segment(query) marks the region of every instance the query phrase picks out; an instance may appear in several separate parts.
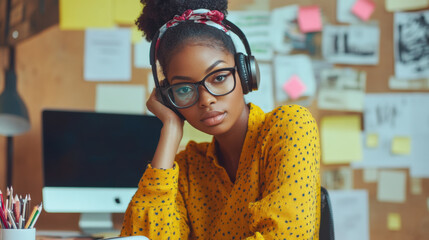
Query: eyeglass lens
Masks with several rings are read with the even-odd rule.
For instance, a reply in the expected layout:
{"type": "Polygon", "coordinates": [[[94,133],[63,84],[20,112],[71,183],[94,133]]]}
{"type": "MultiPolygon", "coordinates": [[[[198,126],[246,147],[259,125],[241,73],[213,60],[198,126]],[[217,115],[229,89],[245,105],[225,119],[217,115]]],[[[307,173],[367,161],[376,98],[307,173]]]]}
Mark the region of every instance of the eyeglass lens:
{"type": "Polygon", "coordinates": [[[202,84],[208,91],[210,93],[215,96],[220,96],[225,95],[233,91],[235,87],[235,74],[234,68],[224,68],[212,72],[207,75],[202,81],[194,83],[190,83],[186,82],[172,85],[168,88],[168,94],[170,99],[175,106],[182,108],[190,107],[197,102],[199,97],[198,88],[202,84]]]}

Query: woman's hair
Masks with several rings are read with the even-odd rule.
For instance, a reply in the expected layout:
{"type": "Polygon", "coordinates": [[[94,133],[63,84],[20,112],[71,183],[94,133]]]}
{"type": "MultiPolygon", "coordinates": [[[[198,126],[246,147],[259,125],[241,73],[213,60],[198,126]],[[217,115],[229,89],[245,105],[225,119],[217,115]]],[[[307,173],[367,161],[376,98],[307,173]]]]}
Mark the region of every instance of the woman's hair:
{"type": "MultiPolygon", "coordinates": [[[[211,26],[190,21],[186,21],[168,29],[161,38],[156,56],[159,61],[165,77],[171,57],[181,49],[186,44],[191,42],[199,45],[203,45],[221,49],[235,55],[236,50],[231,37],[220,30],[211,26]]],[[[136,21],[136,24],[141,31],[143,31],[148,41],[155,41],[154,36],[160,27],[172,19],[176,15],[182,15],[187,9],[202,9],[217,10],[221,12],[226,16],[227,12],[227,0],[140,0],[144,7],[142,13],[136,21]]]]}

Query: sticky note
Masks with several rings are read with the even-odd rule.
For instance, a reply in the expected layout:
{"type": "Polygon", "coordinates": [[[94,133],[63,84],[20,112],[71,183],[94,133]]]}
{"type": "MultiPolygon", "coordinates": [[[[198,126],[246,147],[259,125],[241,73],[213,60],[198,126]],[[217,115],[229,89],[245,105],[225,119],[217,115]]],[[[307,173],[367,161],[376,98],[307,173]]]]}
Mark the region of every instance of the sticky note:
{"type": "Polygon", "coordinates": [[[378,147],[378,134],[370,133],[371,134],[367,134],[366,139],[366,146],[369,148],[374,148],[378,147]]]}
{"type": "Polygon", "coordinates": [[[298,22],[301,32],[305,33],[312,32],[317,32],[322,30],[322,25],[321,12],[319,7],[317,6],[308,6],[306,7],[300,7],[298,11],[298,22]]]}
{"type": "Polygon", "coordinates": [[[411,141],[410,137],[407,137],[397,136],[393,138],[391,147],[391,151],[393,154],[402,155],[406,155],[410,154],[411,150],[411,141]]]}
{"type": "Polygon", "coordinates": [[[393,12],[398,11],[411,10],[424,8],[429,6],[429,0],[385,0],[386,7],[387,11],[393,12]]]}
{"type": "Polygon", "coordinates": [[[351,10],[353,14],[354,14],[361,19],[365,21],[366,21],[369,19],[375,8],[375,3],[371,0],[357,0],[353,6],[351,10]]]}
{"type": "Polygon", "coordinates": [[[143,40],[142,32],[136,27],[138,26],[135,26],[131,28],[131,39],[132,43],[137,43],[143,40]]]}
{"type": "Polygon", "coordinates": [[[196,129],[192,126],[186,121],[185,121],[183,129],[183,135],[182,139],[180,143],[180,146],[186,146],[188,142],[192,140],[198,143],[201,142],[211,142],[213,137],[213,136],[200,131],[196,129]]]}
{"type": "Polygon", "coordinates": [[[321,133],[322,159],[325,164],[338,164],[354,162],[362,159],[361,129],[361,119],[359,115],[341,115],[339,116],[331,116],[322,118],[321,123],[321,133]]]}
{"type": "Polygon", "coordinates": [[[387,225],[388,229],[392,231],[399,231],[401,228],[401,218],[400,214],[396,213],[390,213],[388,214],[387,225]]]}
{"type": "Polygon", "coordinates": [[[284,83],[282,87],[284,91],[288,94],[290,98],[294,100],[300,97],[305,92],[306,88],[305,84],[302,81],[297,75],[292,75],[290,79],[284,83]]]}
{"type": "Polygon", "coordinates": [[[96,88],[95,108],[97,112],[119,113],[132,114],[143,114],[145,110],[145,105],[144,105],[146,97],[145,98],[146,92],[144,85],[124,84],[98,84],[96,88]]]}
{"type": "Polygon", "coordinates": [[[422,194],[422,179],[418,178],[411,178],[410,181],[410,185],[411,193],[414,195],[418,195],[422,194]]]}
{"type": "Polygon", "coordinates": [[[89,1],[85,0],[60,0],[59,7],[59,25],[61,30],[83,30],[87,28],[94,27],[101,28],[110,27],[114,26],[112,0],[93,0],[89,1]]]}
{"type": "Polygon", "coordinates": [[[406,198],[406,175],[404,171],[382,170],[379,173],[379,179],[377,189],[377,200],[381,202],[386,202],[401,203],[405,202],[406,198]]]}
{"type": "Polygon", "coordinates": [[[377,182],[378,176],[378,170],[373,168],[367,168],[363,169],[363,176],[364,182],[369,183],[373,182],[377,182]]]}
{"type": "Polygon", "coordinates": [[[142,5],[139,0],[114,0],[113,3],[113,8],[114,12],[113,13],[113,17],[115,22],[121,24],[127,24],[134,25],[135,22],[138,17],[142,11],[142,5]]]}

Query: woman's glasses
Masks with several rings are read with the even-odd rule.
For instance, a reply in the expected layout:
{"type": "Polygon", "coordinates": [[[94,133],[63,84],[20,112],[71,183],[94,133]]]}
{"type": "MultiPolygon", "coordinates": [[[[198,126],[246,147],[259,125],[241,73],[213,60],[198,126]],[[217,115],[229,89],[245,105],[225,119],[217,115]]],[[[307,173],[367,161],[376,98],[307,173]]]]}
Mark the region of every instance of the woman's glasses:
{"type": "Polygon", "coordinates": [[[204,86],[207,91],[214,96],[221,96],[226,95],[232,92],[235,88],[236,83],[235,76],[235,68],[223,68],[214,71],[205,76],[201,81],[193,83],[186,82],[174,84],[167,87],[162,90],[164,94],[168,95],[169,100],[175,107],[180,108],[186,108],[190,107],[196,103],[199,99],[199,93],[198,89],[200,85],[204,86]]]}

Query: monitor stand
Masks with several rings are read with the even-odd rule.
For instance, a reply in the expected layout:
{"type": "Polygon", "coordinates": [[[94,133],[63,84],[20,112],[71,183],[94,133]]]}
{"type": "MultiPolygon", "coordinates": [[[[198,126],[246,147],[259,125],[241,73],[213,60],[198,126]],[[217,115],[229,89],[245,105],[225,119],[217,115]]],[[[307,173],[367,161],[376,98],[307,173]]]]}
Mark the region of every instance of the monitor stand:
{"type": "Polygon", "coordinates": [[[110,213],[81,213],[80,216],[79,222],[79,226],[81,230],[84,234],[88,234],[105,233],[117,232],[119,231],[113,228],[112,214],[110,213]]]}

